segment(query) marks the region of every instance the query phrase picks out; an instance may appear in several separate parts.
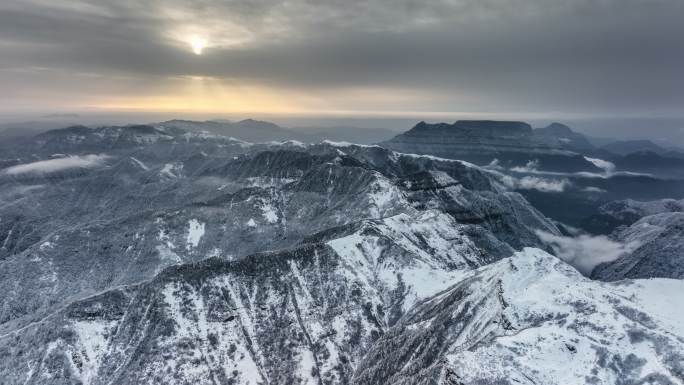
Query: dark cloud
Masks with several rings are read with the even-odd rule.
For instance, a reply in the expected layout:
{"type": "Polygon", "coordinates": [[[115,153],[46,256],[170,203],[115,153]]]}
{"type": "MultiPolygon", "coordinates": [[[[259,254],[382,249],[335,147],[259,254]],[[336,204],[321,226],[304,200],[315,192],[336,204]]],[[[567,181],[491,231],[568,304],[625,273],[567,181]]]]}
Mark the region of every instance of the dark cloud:
{"type": "Polygon", "coordinates": [[[684,8],[680,0],[605,0],[601,1],[515,0],[504,2],[489,0],[410,1],[406,0],[326,1],[296,0],[285,2],[268,0],[116,1],[68,1],[57,4],[46,0],[8,0],[0,4],[0,79],[5,85],[1,99],[7,107],[30,103],[37,94],[41,104],[59,106],[61,99],[50,100],[70,83],[74,106],[87,95],[94,97],[115,93],[123,97],[154,90],[171,91],[174,78],[203,77],[233,84],[247,84],[326,97],[362,88],[375,99],[340,102],[343,108],[363,110],[369,105],[383,106],[394,103],[374,103],[385,93],[403,95],[396,110],[510,113],[582,116],[681,116],[684,103],[684,23],[680,23],[684,8]],[[201,58],[191,54],[187,41],[193,33],[207,38],[209,44],[201,58]]]}

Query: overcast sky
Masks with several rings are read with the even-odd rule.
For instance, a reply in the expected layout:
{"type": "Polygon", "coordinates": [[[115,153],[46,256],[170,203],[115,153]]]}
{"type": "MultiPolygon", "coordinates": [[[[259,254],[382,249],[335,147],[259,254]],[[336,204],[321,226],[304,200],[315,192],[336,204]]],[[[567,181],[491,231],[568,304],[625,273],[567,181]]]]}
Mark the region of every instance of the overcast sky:
{"type": "Polygon", "coordinates": [[[680,0],[307,0],[60,0],[1,0],[0,9],[0,112],[164,111],[173,113],[278,114],[340,116],[435,117],[481,116],[560,120],[592,118],[681,118],[684,114],[684,1],[680,0]]]}

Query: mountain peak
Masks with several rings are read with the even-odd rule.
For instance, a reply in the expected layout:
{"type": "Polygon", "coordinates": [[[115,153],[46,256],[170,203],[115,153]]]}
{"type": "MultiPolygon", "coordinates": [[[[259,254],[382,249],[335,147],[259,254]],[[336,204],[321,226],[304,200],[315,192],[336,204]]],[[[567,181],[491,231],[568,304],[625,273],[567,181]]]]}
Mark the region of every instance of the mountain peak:
{"type": "Polygon", "coordinates": [[[568,126],[564,124],[556,122],[554,122],[541,129],[539,129],[549,133],[562,134],[568,135],[573,134],[574,134],[574,131],[568,126]]]}
{"type": "Polygon", "coordinates": [[[234,124],[245,126],[254,127],[262,127],[271,128],[282,129],[281,127],[274,123],[270,122],[257,120],[249,118],[240,121],[234,124]]]}

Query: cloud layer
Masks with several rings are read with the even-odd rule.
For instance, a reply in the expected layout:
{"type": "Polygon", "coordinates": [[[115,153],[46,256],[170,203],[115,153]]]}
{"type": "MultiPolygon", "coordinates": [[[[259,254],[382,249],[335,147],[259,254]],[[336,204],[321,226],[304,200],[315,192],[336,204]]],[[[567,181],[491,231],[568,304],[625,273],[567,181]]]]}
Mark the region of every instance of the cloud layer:
{"type": "Polygon", "coordinates": [[[9,175],[32,174],[45,174],[77,168],[90,168],[102,165],[109,156],[103,155],[94,155],[77,156],[69,156],[61,158],[52,159],[23,164],[13,166],[2,170],[3,173],[9,175]]]}
{"type": "Polygon", "coordinates": [[[603,1],[517,0],[503,2],[491,0],[385,0],[351,1],[201,0],[133,1],[77,0],[54,2],[39,0],[5,0],[0,5],[0,81],[3,85],[0,105],[4,108],[101,106],[106,107],[245,109],[309,110],[425,113],[438,112],[569,114],[680,113],[684,98],[684,38],[684,28],[679,17],[684,8],[680,0],[607,0],[603,1]],[[201,57],[193,54],[189,41],[198,36],[208,42],[201,57]]]}
{"type": "Polygon", "coordinates": [[[528,176],[518,177],[505,174],[495,170],[495,166],[489,165],[488,168],[490,173],[497,177],[505,186],[512,189],[533,190],[550,193],[557,193],[564,192],[569,187],[573,184],[566,178],[559,179],[553,178],[547,178],[536,176],[528,176]]]}
{"type": "Polygon", "coordinates": [[[574,267],[584,275],[589,275],[594,268],[601,263],[608,262],[615,260],[624,254],[634,250],[639,246],[636,242],[625,244],[614,241],[605,236],[580,235],[575,237],[559,236],[542,231],[536,231],[539,238],[550,245],[554,251],[555,255],[574,267]]]}

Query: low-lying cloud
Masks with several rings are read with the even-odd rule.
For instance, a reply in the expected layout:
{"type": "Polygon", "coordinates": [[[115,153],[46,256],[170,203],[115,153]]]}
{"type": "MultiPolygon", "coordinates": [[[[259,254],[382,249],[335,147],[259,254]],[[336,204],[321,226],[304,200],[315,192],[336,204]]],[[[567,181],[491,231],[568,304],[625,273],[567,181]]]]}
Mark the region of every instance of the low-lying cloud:
{"type": "MultiPolygon", "coordinates": [[[[509,169],[509,171],[516,173],[551,176],[555,176],[559,177],[564,176],[569,177],[609,179],[615,176],[645,176],[652,177],[653,175],[645,173],[641,173],[626,171],[616,171],[616,166],[612,162],[597,158],[584,157],[585,160],[591,163],[603,172],[591,172],[587,171],[569,172],[547,171],[542,171],[538,169],[539,165],[538,159],[527,162],[525,166],[516,166],[509,169]]],[[[490,169],[503,170],[503,168],[499,166],[498,161],[491,163],[485,167],[490,169]]]]}
{"type": "Polygon", "coordinates": [[[607,190],[602,189],[598,187],[592,186],[588,186],[583,189],[582,190],[582,191],[590,193],[607,193],[607,190]]]}
{"type": "Polygon", "coordinates": [[[566,188],[572,185],[570,181],[566,178],[560,179],[552,179],[533,176],[526,176],[521,178],[517,178],[509,175],[505,175],[501,173],[495,173],[500,177],[502,181],[508,188],[522,190],[534,190],[551,193],[557,193],[564,192],[566,188]]]}
{"type": "Polygon", "coordinates": [[[100,155],[90,154],[91,155],[75,156],[69,156],[61,158],[46,160],[23,164],[13,166],[6,169],[2,172],[8,175],[35,174],[45,174],[76,168],[92,168],[102,165],[109,156],[101,154],[100,155]]]}
{"type": "Polygon", "coordinates": [[[539,163],[538,160],[532,160],[527,162],[528,163],[524,166],[516,166],[511,168],[510,171],[516,172],[519,173],[529,173],[533,174],[540,173],[538,170],[539,163]]]}
{"type": "Polygon", "coordinates": [[[550,245],[554,251],[556,256],[573,266],[584,275],[589,275],[596,266],[602,263],[613,261],[625,254],[633,251],[639,246],[638,242],[633,242],[626,244],[615,241],[605,236],[580,235],[575,237],[560,236],[539,230],[536,233],[540,239],[550,245]]]}
{"type": "Polygon", "coordinates": [[[603,160],[604,159],[594,158],[584,157],[584,159],[593,164],[597,167],[603,170],[607,174],[612,174],[615,170],[616,167],[615,164],[609,161],[603,160]]]}
{"type": "Polygon", "coordinates": [[[565,179],[558,180],[552,179],[548,179],[531,176],[527,176],[522,178],[518,180],[518,188],[531,190],[532,189],[544,192],[563,192],[571,184],[569,180],[565,179]]]}

